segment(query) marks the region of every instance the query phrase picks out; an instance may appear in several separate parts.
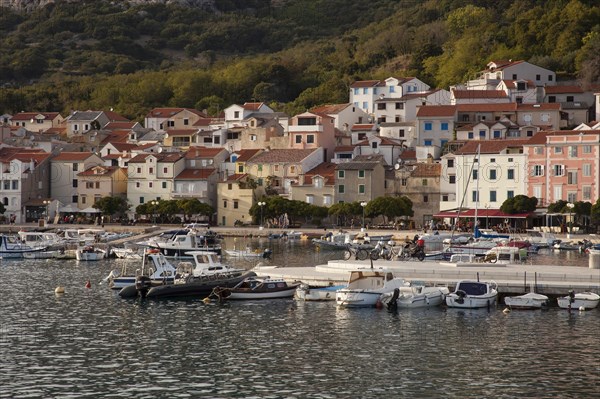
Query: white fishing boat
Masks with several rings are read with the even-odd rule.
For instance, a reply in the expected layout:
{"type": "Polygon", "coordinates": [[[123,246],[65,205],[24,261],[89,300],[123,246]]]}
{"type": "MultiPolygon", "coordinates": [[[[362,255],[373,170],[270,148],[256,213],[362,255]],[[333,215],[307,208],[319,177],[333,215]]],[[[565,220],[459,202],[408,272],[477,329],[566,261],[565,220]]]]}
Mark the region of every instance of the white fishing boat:
{"type": "Polygon", "coordinates": [[[178,277],[175,282],[184,282],[190,277],[198,278],[226,276],[238,276],[247,271],[245,269],[237,268],[220,262],[218,253],[207,251],[190,251],[185,254],[192,258],[193,262],[180,262],[177,267],[177,271],[178,277]]]}
{"type": "Polygon", "coordinates": [[[462,280],[457,283],[455,291],[446,296],[446,304],[448,307],[461,308],[468,308],[472,309],[477,308],[489,308],[495,304],[498,296],[497,285],[495,282],[480,282],[476,281],[462,280]]]}
{"type": "Polygon", "coordinates": [[[96,261],[104,259],[106,256],[106,250],[97,247],[93,245],[87,245],[76,248],[76,259],[79,261],[96,261]]]}
{"type": "Polygon", "coordinates": [[[391,310],[399,308],[423,308],[440,306],[444,301],[449,292],[448,287],[428,287],[420,285],[410,285],[397,288],[392,292],[380,295],[380,300],[387,308],[391,310]]]}
{"type": "Polygon", "coordinates": [[[116,258],[130,260],[142,260],[144,255],[144,250],[140,248],[136,249],[128,247],[123,248],[111,248],[111,252],[116,258]]]}
{"type": "Polygon", "coordinates": [[[261,277],[251,276],[246,278],[235,286],[230,288],[226,287],[215,287],[211,295],[218,298],[219,300],[226,299],[244,300],[263,299],[288,298],[292,297],[300,283],[292,283],[288,284],[284,279],[272,279],[269,277],[261,277]]]}
{"type": "Polygon", "coordinates": [[[31,253],[45,251],[47,247],[36,247],[34,248],[28,245],[22,243],[18,238],[14,236],[0,235],[0,257],[3,259],[20,258],[22,259],[26,253],[31,253]]]}
{"type": "Polygon", "coordinates": [[[372,307],[376,305],[381,294],[390,292],[405,285],[405,279],[397,278],[391,272],[383,269],[370,269],[359,269],[351,271],[347,286],[341,289],[336,292],[336,303],[342,307],[372,307]]]}
{"type": "Polygon", "coordinates": [[[63,238],[56,233],[46,232],[30,231],[26,231],[20,230],[17,234],[22,243],[32,248],[58,248],[64,246],[65,242],[63,238]]]}
{"type": "Polygon", "coordinates": [[[220,238],[217,234],[211,231],[207,231],[200,233],[193,230],[180,230],[173,233],[166,241],[158,240],[149,240],[147,245],[151,248],[158,249],[167,257],[186,257],[188,252],[198,250],[209,251],[221,254],[220,238]]]}
{"type": "Polygon", "coordinates": [[[591,292],[587,292],[573,293],[575,292],[570,290],[569,295],[562,297],[557,298],[558,306],[563,309],[584,309],[586,310],[596,308],[600,302],[600,295],[591,292]]]}
{"type": "Polygon", "coordinates": [[[537,293],[531,292],[526,294],[518,296],[504,297],[504,303],[512,309],[539,309],[544,308],[548,306],[549,298],[545,295],[537,293]]]}
{"type": "Polygon", "coordinates": [[[330,232],[318,239],[313,239],[312,241],[315,245],[321,249],[338,249],[342,250],[347,248],[348,244],[352,244],[355,234],[352,234],[344,232],[334,233],[336,234],[330,232]]]}
{"type": "Polygon", "coordinates": [[[134,273],[130,273],[131,264],[124,264],[120,271],[117,269],[112,270],[104,280],[108,282],[110,288],[115,289],[120,289],[128,286],[135,285],[137,276],[148,276],[152,285],[170,284],[174,282],[176,272],[176,268],[159,252],[145,254],[146,258],[142,262],[141,267],[136,269],[134,273]]]}
{"type": "Polygon", "coordinates": [[[300,300],[309,301],[332,301],[336,299],[336,291],[337,291],[347,286],[343,285],[339,285],[323,287],[311,287],[307,284],[301,284],[296,291],[295,297],[300,300]]]}
{"type": "Polygon", "coordinates": [[[270,259],[272,252],[269,248],[263,250],[257,249],[252,249],[248,247],[243,250],[238,250],[234,249],[228,250],[227,249],[223,250],[227,256],[227,257],[231,258],[246,259],[257,258],[270,259]]]}

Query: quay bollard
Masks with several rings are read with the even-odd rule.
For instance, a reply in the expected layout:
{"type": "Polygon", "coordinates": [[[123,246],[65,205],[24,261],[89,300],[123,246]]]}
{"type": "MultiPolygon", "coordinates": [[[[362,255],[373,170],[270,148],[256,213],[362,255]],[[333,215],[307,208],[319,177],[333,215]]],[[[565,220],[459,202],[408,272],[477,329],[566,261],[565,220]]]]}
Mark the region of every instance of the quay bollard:
{"type": "Polygon", "coordinates": [[[592,269],[600,269],[600,250],[590,249],[589,252],[589,268],[592,269]]]}

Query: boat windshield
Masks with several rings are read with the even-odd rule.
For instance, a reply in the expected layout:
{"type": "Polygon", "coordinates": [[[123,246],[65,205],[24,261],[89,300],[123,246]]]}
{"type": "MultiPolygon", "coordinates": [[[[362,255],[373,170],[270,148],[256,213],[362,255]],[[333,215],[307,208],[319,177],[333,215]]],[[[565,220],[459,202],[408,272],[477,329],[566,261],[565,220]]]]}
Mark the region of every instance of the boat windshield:
{"type": "Polygon", "coordinates": [[[460,290],[464,291],[467,295],[485,295],[487,292],[487,285],[483,283],[475,282],[461,282],[457,288],[457,291],[460,290]]]}

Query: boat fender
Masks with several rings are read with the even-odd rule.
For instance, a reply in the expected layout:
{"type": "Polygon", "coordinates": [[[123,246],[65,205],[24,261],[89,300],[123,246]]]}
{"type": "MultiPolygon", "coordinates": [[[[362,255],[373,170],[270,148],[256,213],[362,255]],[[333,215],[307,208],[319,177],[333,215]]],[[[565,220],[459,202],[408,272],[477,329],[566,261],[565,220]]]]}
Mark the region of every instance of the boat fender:
{"type": "Polygon", "coordinates": [[[59,286],[57,287],[56,287],[54,292],[56,293],[54,294],[61,295],[65,293],[65,291],[64,287],[60,286],[59,286]]]}
{"type": "Polygon", "coordinates": [[[507,314],[511,312],[511,309],[507,307],[507,309],[506,307],[503,311],[504,314],[507,314]]]}
{"type": "Polygon", "coordinates": [[[584,312],[586,310],[584,306],[580,306],[579,309],[580,312],[584,312]]]}
{"type": "Polygon", "coordinates": [[[91,284],[90,280],[87,280],[85,284],[85,288],[89,289],[91,288],[91,284]]]}

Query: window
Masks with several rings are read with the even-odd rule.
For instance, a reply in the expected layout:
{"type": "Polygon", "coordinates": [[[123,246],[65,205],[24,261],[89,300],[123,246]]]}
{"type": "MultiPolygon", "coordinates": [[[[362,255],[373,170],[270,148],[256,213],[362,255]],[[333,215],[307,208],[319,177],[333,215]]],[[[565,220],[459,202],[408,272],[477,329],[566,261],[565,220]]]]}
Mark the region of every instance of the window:
{"type": "Polygon", "coordinates": [[[143,204],[145,200],[143,196],[142,196],[140,197],[139,198],[139,203],[142,204],[143,204]]]}
{"type": "Polygon", "coordinates": [[[239,207],[239,201],[235,200],[233,202],[233,207],[234,209],[238,209],[239,207]]]}
{"type": "Polygon", "coordinates": [[[309,204],[313,204],[314,202],[314,195],[310,194],[307,194],[305,197],[305,202],[309,204]]]}
{"type": "Polygon", "coordinates": [[[566,98],[567,102],[574,102],[574,96],[567,96],[566,98]]]}
{"type": "Polygon", "coordinates": [[[168,122],[167,120],[167,127],[173,127],[175,126],[175,122],[173,120],[169,120],[168,122]]]}
{"type": "Polygon", "coordinates": [[[10,180],[4,180],[3,183],[3,189],[5,190],[9,190],[11,185],[10,180]]]}
{"type": "Polygon", "coordinates": [[[538,147],[534,147],[534,154],[539,155],[543,155],[544,151],[544,148],[540,146],[536,146],[538,147]]]}
{"type": "Polygon", "coordinates": [[[567,201],[570,202],[577,202],[577,193],[575,192],[569,192],[567,195],[567,201]]]}
{"type": "Polygon", "coordinates": [[[540,119],[541,117],[541,121],[546,122],[548,122],[550,118],[550,115],[546,113],[542,113],[540,119]]]}
{"type": "Polygon", "coordinates": [[[358,177],[361,178],[365,178],[365,170],[359,170],[358,173],[358,177]]]}
{"type": "Polygon", "coordinates": [[[394,121],[397,123],[401,122],[401,117],[399,116],[395,116],[394,121]]]}
{"type": "Polygon", "coordinates": [[[290,170],[289,168],[291,174],[295,174],[296,172],[296,166],[290,166],[290,170]]]}
{"type": "Polygon", "coordinates": [[[496,139],[501,138],[501,132],[498,130],[494,130],[493,133],[493,137],[496,139]]]}
{"type": "Polygon", "coordinates": [[[162,189],[167,189],[167,182],[162,182],[162,189]]]}
{"type": "Polygon", "coordinates": [[[548,102],[551,103],[556,103],[556,97],[554,96],[549,96],[548,98],[548,102]]]}
{"type": "Polygon", "coordinates": [[[330,195],[324,195],[323,198],[323,205],[331,205],[332,203],[332,196],[330,195]]]}
{"type": "Polygon", "coordinates": [[[541,78],[541,75],[540,74],[536,74],[536,79],[538,82],[541,78]]]}
{"type": "Polygon", "coordinates": [[[324,184],[324,183],[323,179],[319,177],[315,177],[313,180],[313,184],[315,188],[322,188],[324,184]]]}
{"type": "Polygon", "coordinates": [[[164,167],[163,169],[163,173],[166,174],[168,174],[168,167],[164,167]]]}
{"type": "Polygon", "coordinates": [[[512,80],[517,80],[517,74],[512,74],[512,80]]]}
{"type": "Polygon", "coordinates": [[[427,139],[425,140],[424,141],[424,146],[431,146],[433,145],[433,141],[431,139],[427,139]]]}
{"type": "Polygon", "coordinates": [[[359,186],[358,184],[358,193],[360,194],[364,194],[365,192],[365,186],[364,184],[360,184],[359,186]]]}
{"type": "Polygon", "coordinates": [[[485,138],[486,136],[486,131],[484,130],[480,130],[479,133],[479,137],[481,138],[485,138]]]}
{"type": "Polygon", "coordinates": [[[569,157],[574,158],[578,156],[578,151],[577,146],[569,146],[569,157]]]}
{"type": "Polygon", "coordinates": [[[339,170],[338,173],[338,179],[342,179],[345,178],[345,170],[339,170]]]}
{"type": "Polygon", "coordinates": [[[507,199],[511,199],[514,198],[514,191],[512,190],[508,190],[507,193],[507,199]]]}
{"type": "Polygon", "coordinates": [[[478,170],[476,169],[475,168],[472,172],[472,180],[477,180],[478,178],[478,170]]]}
{"type": "Polygon", "coordinates": [[[422,179],[422,186],[428,186],[428,180],[426,179],[422,179]]]}
{"type": "Polygon", "coordinates": [[[225,200],[223,202],[223,208],[227,208],[227,202],[229,201],[225,200]]]}
{"type": "Polygon", "coordinates": [[[424,125],[424,130],[427,131],[431,131],[432,129],[432,123],[430,122],[425,122],[424,125]]]}
{"type": "Polygon", "coordinates": [[[343,185],[339,185],[338,188],[338,193],[342,194],[345,193],[345,186],[343,185]]]}
{"type": "Polygon", "coordinates": [[[582,152],[585,154],[589,154],[592,153],[592,146],[590,145],[584,145],[582,148],[582,152]]]}
{"type": "Polygon", "coordinates": [[[395,103],[395,109],[399,110],[403,110],[404,108],[404,103],[400,102],[396,102],[398,103],[395,103]]]}
{"type": "Polygon", "coordinates": [[[11,189],[14,190],[18,190],[19,188],[19,180],[12,180],[11,183],[11,189]]]}
{"type": "Polygon", "coordinates": [[[532,169],[532,175],[535,176],[543,176],[544,174],[544,166],[542,165],[534,165],[532,169]]]}
{"type": "Polygon", "coordinates": [[[448,202],[449,200],[449,196],[447,195],[442,195],[442,202],[448,202]]]}
{"type": "Polygon", "coordinates": [[[507,179],[509,180],[513,180],[515,179],[514,174],[515,170],[511,168],[510,168],[508,169],[507,170],[507,179]]]}
{"type": "Polygon", "coordinates": [[[385,110],[386,108],[386,104],[384,103],[378,103],[377,105],[377,109],[380,110],[385,110]]]}
{"type": "Polygon", "coordinates": [[[473,139],[474,137],[474,136],[473,132],[468,132],[468,139],[473,139]]]}
{"type": "Polygon", "coordinates": [[[363,88],[363,94],[368,94],[368,88],[363,88]]]}
{"type": "Polygon", "coordinates": [[[449,124],[446,122],[442,122],[441,125],[441,130],[444,131],[448,131],[449,129],[449,124]]]}
{"type": "Polygon", "coordinates": [[[367,102],[363,102],[362,104],[362,108],[366,110],[368,110],[368,104],[367,102]]]}
{"type": "Polygon", "coordinates": [[[399,132],[399,137],[405,137],[405,131],[404,129],[400,129],[399,132]]]}
{"type": "Polygon", "coordinates": [[[315,142],[315,136],[313,135],[308,135],[307,138],[307,143],[311,144],[315,142]]]}
{"type": "Polygon", "coordinates": [[[592,165],[590,164],[583,164],[582,167],[582,172],[583,176],[587,177],[591,176],[592,165]]]}
{"type": "Polygon", "coordinates": [[[567,184],[577,184],[577,171],[568,171],[567,174],[567,184]]]}
{"type": "MultiPolygon", "coordinates": [[[[526,136],[528,137],[532,137],[534,133],[532,130],[527,130],[526,132],[526,136]]],[[[542,151],[543,153],[543,150],[542,151]]]]}
{"type": "Polygon", "coordinates": [[[298,144],[302,143],[302,136],[300,135],[296,135],[295,138],[295,143],[298,144]]]}
{"type": "Polygon", "coordinates": [[[96,181],[94,185],[96,189],[99,189],[100,187],[100,182],[98,181],[97,183],[96,181]]]}
{"type": "Polygon", "coordinates": [[[497,178],[497,170],[495,169],[490,169],[489,172],[489,176],[490,180],[496,180],[497,178]]]}
{"type": "Polygon", "coordinates": [[[562,147],[557,147],[559,146],[555,147],[554,148],[554,153],[557,154],[562,154],[563,150],[562,152],[562,147]]]}
{"type": "Polygon", "coordinates": [[[238,167],[238,173],[244,173],[244,166],[241,164],[239,164],[238,167]]]}
{"type": "Polygon", "coordinates": [[[564,166],[560,164],[555,164],[557,165],[553,165],[553,175],[556,176],[563,176],[564,174],[564,166]]]}
{"type": "Polygon", "coordinates": [[[451,184],[455,184],[456,182],[456,176],[454,175],[450,175],[449,178],[449,183],[451,184]]]}
{"type": "Polygon", "coordinates": [[[553,81],[553,75],[548,75],[548,81],[553,81]]]}
{"type": "Polygon", "coordinates": [[[477,190],[473,190],[472,193],[472,201],[474,202],[478,202],[479,200],[479,195],[477,190]]]}
{"type": "Polygon", "coordinates": [[[587,201],[591,200],[591,196],[592,190],[591,186],[583,186],[582,191],[582,200],[587,201]]]}
{"type": "Polygon", "coordinates": [[[374,141],[371,143],[371,147],[374,149],[377,149],[378,147],[378,143],[374,141]]]}
{"type": "Polygon", "coordinates": [[[407,186],[407,178],[402,178],[401,181],[401,186],[407,186]]]}
{"type": "Polygon", "coordinates": [[[78,171],[78,163],[73,163],[72,166],[72,171],[78,171]]]}
{"type": "Polygon", "coordinates": [[[153,188],[153,182],[148,182],[148,188],[153,188]]]}
{"type": "Polygon", "coordinates": [[[148,170],[149,174],[153,174],[154,172],[154,168],[152,167],[151,166],[148,170]]]}
{"type": "Polygon", "coordinates": [[[72,198],[72,203],[78,203],[78,195],[73,195],[72,198]]]}
{"type": "Polygon", "coordinates": [[[389,86],[389,92],[391,93],[395,93],[395,86],[389,86]]]}
{"type": "Polygon", "coordinates": [[[261,164],[257,165],[257,170],[260,172],[262,172],[263,168],[263,166],[264,165],[261,164]]]}
{"type": "Polygon", "coordinates": [[[86,204],[87,200],[87,197],[84,195],[82,195],[81,198],[81,202],[82,204],[86,204]]]}
{"type": "Polygon", "coordinates": [[[72,186],[73,188],[77,188],[78,187],[78,183],[77,179],[73,179],[72,182],[72,186]]]}
{"type": "Polygon", "coordinates": [[[141,187],[141,183],[139,182],[135,182],[135,186],[136,188],[140,188],[141,187]]]}
{"type": "Polygon", "coordinates": [[[423,203],[428,203],[428,195],[423,195],[423,203]]]}
{"type": "Polygon", "coordinates": [[[140,174],[142,173],[142,169],[141,167],[137,167],[136,172],[138,173],[136,174],[140,174]]]}
{"type": "Polygon", "coordinates": [[[448,159],[447,162],[447,167],[449,168],[453,168],[454,166],[454,159],[448,159]]]}
{"type": "Polygon", "coordinates": [[[497,200],[497,192],[494,190],[490,190],[490,202],[496,202],[497,200]]]}

